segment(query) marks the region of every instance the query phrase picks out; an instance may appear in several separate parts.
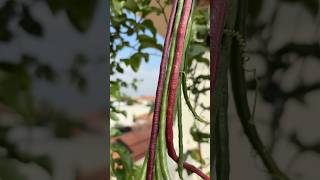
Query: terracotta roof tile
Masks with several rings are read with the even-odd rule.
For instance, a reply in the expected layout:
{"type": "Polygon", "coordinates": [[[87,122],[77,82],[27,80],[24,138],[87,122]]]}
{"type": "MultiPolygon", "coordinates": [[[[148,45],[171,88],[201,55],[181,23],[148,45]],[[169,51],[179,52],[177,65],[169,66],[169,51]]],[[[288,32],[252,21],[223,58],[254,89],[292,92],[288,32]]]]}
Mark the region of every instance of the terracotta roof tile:
{"type": "Polygon", "coordinates": [[[148,139],[140,142],[140,143],[132,145],[130,148],[132,151],[132,155],[134,160],[138,160],[144,156],[147,151],[149,143],[149,137],[148,139]]]}
{"type": "Polygon", "coordinates": [[[138,160],[143,157],[147,150],[149,143],[150,134],[151,130],[151,123],[145,123],[147,124],[132,127],[132,131],[126,133],[118,137],[111,139],[111,143],[113,143],[117,141],[119,141],[125,144],[129,149],[132,155],[132,157],[134,160],[138,160]]]}
{"type": "Polygon", "coordinates": [[[139,101],[143,101],[143,100],[151,102],[154,102],[155,101],[155,97],[153,96],[141,96],[134,98],[139,101]]]}
{"type": "Polygon", "coordinates": [[[140,115],[135,117],[136,120],[139,121],[151,121],[153,117],[153,113],[144,113],[146,114],[142,114],[140,115]]]}

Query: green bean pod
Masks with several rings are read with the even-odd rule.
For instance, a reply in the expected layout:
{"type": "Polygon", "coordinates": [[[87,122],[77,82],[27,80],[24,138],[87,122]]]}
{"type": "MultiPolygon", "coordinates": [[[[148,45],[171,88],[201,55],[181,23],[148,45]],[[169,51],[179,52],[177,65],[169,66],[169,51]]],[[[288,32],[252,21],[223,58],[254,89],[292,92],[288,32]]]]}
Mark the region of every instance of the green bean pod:
{"type": "Polygon", "coordinates": [[[156,160],[155,167],[154,171],[155,169],[155,174],[156,178],[154,179],[159,180],[163,180],[163,179],[160,166],[160,157],[158,153],[157,152],[156,157],[155,161],[156,160]]]}
{"type": "Polygon", "coordinates": [[[147,169],[148,156],[146,154],[143,164],[139,173],[138,179],[141,180],[142,180],[146,179],[147,169]]]}
{"type": "Polygon", "coordinates": [[[178,124],[179,142],[179,154],[178,171],[179,175],[181,180],[183,180],[183,163],[184,159],[183,148],[183,136],[182,119],[182,113],[181,96],[181,89],[179,89],[177,100],[177,110],[178,124]]]}
{"type": "MultiPolygon", "coordinates": [[[[178,123],[179,143],[179,152],[178,171],[179,175],[181,180],[183,180],[183,165],[184,161],[183,146],[183,130],[182,125],[183,127],[182,120],[182,108],[181,89],[180,85],[179,85],[177,104],[178,123]]],[[[196,0],[194,0],[192,3],[192,8],[188,22],[188,24],[186,34],[186,45],[184,46],[184,50],[183,55],[184,53],[183,59],[184,63],[182,63],[181,68],[182,74],[180,75],[184,74],[185,72],[187,61],[186,52],[189,46],[192,29],[193,17],[196,5],[196,0]]],[[[181,75],[181,80],[179,82],[181,85],[183,82],[182,77],[181,75]]]]}
{"type": "MultiPolygon", "coordinates": [[[[227,109],[228,111],[228,74],[232,41],[231,37],[222,36],[224,28],[228,28],[233,29],[235,25],[237,10],[237,0],[229,0],[227,5],[225,0],[211,1],[211,23],[210,27],[211,45],[211,53],[210,57],[211,61],[211,71],[210,69],[211,77],[211,97],[210,101],[211,107],[211,129],[215,132],[210,134],[212,134],[215,141],[211,143],[211,147],[215,149],[216,155],[216,178],[219,180],[228,180],[230,172],[229,151],[229,138],[227,109]],[[226,16],[224,19],[224,13],[226,16]],[[222,38],[220,43],[221,36],[222,38]]],[[[213,166],[210,172],[214,172],[213,166]]],[[[214,159],[212,156],[211,161],[214,159]]]]}
{"type": "Polygon", "coordinates": [[[209,124],[209,122],[205,120],[197,114],[195,110],[192,106],[189,98],[187,92],[186,78],[186,74],[184,70],[182,73],[181,80],[183,95],[187,106],[193,115],[195,119],[199,121],[200,122],[207,124],[209,124]]]}
{"type": "Polygon", "coordinates": [[[169,171],[167,165],[167,149],[165,137],[166,125],[166,112],[168,100],[167,98],[168,94],[168,89],[170,74],[172,67],[175,50],[178,27],[180,19],[182,12],[184,0],[179,0],[178,4],[178,8],[176,12],[176,16],[175,21],[174,30],[171,44],[170,49],[169,59],[166,73],[164,86],[163,91],[161,109],[160,115],[159,136],[159,148],[157,152],[158,154],[159,152],[160,162],[160,167],[163,177],[164,180],[169,180],[170,176],[169,171]]]}

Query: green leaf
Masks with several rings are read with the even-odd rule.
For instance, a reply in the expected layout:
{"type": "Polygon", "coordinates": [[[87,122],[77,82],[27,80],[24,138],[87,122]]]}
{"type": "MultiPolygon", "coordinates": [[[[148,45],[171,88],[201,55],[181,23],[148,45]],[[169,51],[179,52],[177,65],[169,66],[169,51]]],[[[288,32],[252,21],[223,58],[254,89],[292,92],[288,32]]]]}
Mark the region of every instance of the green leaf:
{"type": "Polygon", "coordinates": [[[66,12],[68,17],[70,21],[76,29],[80,32],[86,32],[89,28],[95,11],[98,0],[80,0],[82,1],[76,0],[65,0],[64,3],[65,1],[66,12]]]}
{"type": "Polygon", "coordinates": [[[205,162],[201,157],[200,153],[201,153],[199,149],[193,149],[188,151],[190,154],[191,158],[202,164],[205,164],[205,162]]]}
{"type": "Polygon", "coordinates": [[[122,133],[122,132],[115,128],[110,128],[110,135],[111,137],[115,137],[121,135],[122,133]]]}
{"type": "Polygon", "coordinates": [[[7,42],[9,42],[13,37],[12,33],[5,27],[0,27],[0,41],[7,42]]]}
{"type": "Polygon", "coordinates": [[[130,152],[126,147],[126,146],[121,143],[113,143],[111,147],[111,152],[110,156],[111,164],[112,171],[117,178],[117,179],[121,180],[130,179],[132,178],[130,178],[133,173],[134,167],[132,158],[130,152]],[[113,158],[114,153],[115,154],[117,154],[117,158],[113,158]]]}
{"type": "Polygon", "coordinates": [[[144,57],[143,53],[138,52],[134,54],[129,58],[131,59],[125,59],[123,60],[127,66],[130,66],[134,72],[138,72],[141,62],[142,58],[144,57]]]}
{"type": "Polygon", "coordinates": [[[122,74],[124,73],[124,69],[118,64],[116,66],[117,73],[118,72],[122,74]]]}
{"type": "Polygon", "coordinates": [[[48,5],[48,6],[53,14],[55,14],[60,11],[64,9],[63,2],[62,0],[48,0],[46,1],[48,5]]]}
{"type": "Polygon", "coordinates": [[[110,96],[114,98],[119,99],[121,97],[120,90],[120,84],[116,82],[112,81],[111,83],[110,81],[110,96]]]}
{"type": "Polygon", "coordinates": [[[69,69],[69,71],[70,79],[71,83],[75,83],[75,84],[80,91],[83,92],[86,90],[87,86],[87,81],[85,77],[81,71],[80,71],[79,67],[74,66],[69,69]]]}
{"type": "Polygon", "coordinates": [[[138,179],[139,178],[142,167],[140,166],[134,165],[131,176],[133,180],[134,179],[138,179]]]}
{"type": "Polygon", "coordinates": [[[1,3],[0,12],[0,41],[9,42],[11,39],[12,41],[13,36],[10,30],[9,29],[9,23],[12,17],[14,17],[15,13],[16,2],[14,1],[2,1],[5,3],[1,3]]]}
{"type": "Polygon", "coordinates": [[[193,58],[197,57],[195,56],[200,56],[204,54],[206,51],[207,53],[209,49],[205,45],[198,43],[193,43],[191,46],[189,51],[187,52],[189,52],[188,57],[193,58]]]}
{"type": "Polygon", "coordinates": [[[298,3],[299,3],[305,7],[311,15],[315,17],[318,13],[319,9],[319,1],[317,0],[282,0],[283,2],[298,3]]]}
{"type": "MultiPolygon", "coordinates": [[[[48,5],[53,14],[55,14],[60,11],[65,10],[67,14],[67,16],[71,23],[78,31],[83,33],[87,31],[89,29],[95,10],[97,6],[98,2],[97,0],[80,0],[82,1],[74,0],[47,0],[48,5]]],[[[111,6],[112,10],[113,10],[118,13],[122,13],[122,5],[125,3],[122,1],[113,0],[111,6]]]]}
{"type": "Polygon", "coordinates": [[[112,0],[111,3],[111,9],[118,15],[122,15],[123,13],[123,8],[125,4],[125,3],[124,1],[116,0],[112,0]]]}
{"type": "Polygon", "coordinates": [[[147,19],[143,21],[142,24],[143,25],[149,29],[154,36],[156,35],[157,31],[153,23],[150,19],[147,19]]]}
{"type": "Polygon", "coordinates": [[[40,65],[36,68],[35,73],[35,75],[39,78],[43,78],[47,80],[52,82],[56,80],[56,74],[53,70],[49,65],[40,65]]]}
{"type": "Polygon", "coordinates": [[[14,161],[13,160],[5,159],[1,158],[0,161],[0,179],[7,180],[28,180],[28,178],[20,172],[19,167],[18,169],[18,164],[14,161]]]}
{"type": "Polygon", "coordinates": [[[43,168],[51,175],[53,175],[53,167],[51,161],[51,160],[48,156],[44,155],[40,155],[42,156],[33,156],[31,160],[30,158],[30,161],[38,165],[43,168]]]}
{"type": "Polygon", "coordinates": [[[319,8],[318,10],[319,6],[319,1],[317,0],[304,0],[302,1],[303,5],[307,8],[305,9],[308,9],[311,14],[311,15],[316,16],[318,14],[319,8]]]}
{"type": "Polygon", "coordinates": [[[250,3],[248,3],[248,14],[253,18],[257,18],[260,13],[262,9],[263,1],[261,0],[253,0],[255,1],[250,1],[250,3]]]}
{"type": "Polygon", "coordinates": [[[194,140],[198,142],[209,142],[210,134],[202,132],[199,130],[194,126],[192,126],[190,130],[190,132],[194,140]]]}
{"type": "Polygon", "coordinates": [[[142,43],[147,42],[152,43],[156,43],[156,39],[153,37],[148,36],[144,34],[142,35],[140,35],[136,38],[142,43]]]}
{"type": "Polygon", "coordinates": [[[8,63],[2,62],[0,65],[0,102],[10,107],[14,111],[15,111],[27,119],[31,117],[32,111],[32,102],[31,98],[32,98],[31,90],[32,80],[30,76],[27,71],[27,67],[25,63],[8,63]]]}
{"type": "Polygon", "coordinates": [[[80,67],[85,65],[90,61],[82,54],[76,54],[73,60],[73,66],[80,67]]]}
{"type": "Polygon", "coordinates": [[[126,0],[125,4],[124,4],[127,9],[135,13],[136,12],[140,9],[139,8],[136,1],[134,0],[126,0]]]}
{"type": "Polygon", "coordinates": [[[141,44],[140,43],[139,50],[141,50],[149,48],[158,49],[156,50],[162,51],[162,45],[160,44],[148,42],[145,42],[141,44]]]}
{"type": "Polygon", "coordinates": [[[162,51],[162,45],[157,43],[157,41],[155,37],[151,37],[146,35],[140,35],[137,37],[140,42],[139,50],[145,49],[148,48],[154,48],[159,50],[162,51]]]}
{"type": "Polygon", "coordinates": [[[161,9],[153,6],[147,6],[139,8],[141,9],[142,13],[141,17],[144,18],[148,15],[152,13],[157,13],[155,14],[160,15],[162,13],[161,9]]]}
{"type": "Polygon", "coordinates": [[[22,18],[20,19],[19,24],[25,31],[35,36],[41,36],[43,35],[43,31],[42,27],[39,22],[36,21],[31,15],[28,7],[27,6],[23,6],[22,14],[22,18]]]}
{"type": "Polygon", "coordinates": [[[209,65],[209,59],[205,58],[201,56],[199,56],[195,58],[198,62],[203,63],[207,65],[209,65]]]}
{"type": "Polygon", "coordinates": [[[118,121],[120,120],[116,113],[114,112],[110,112],[110,116],[111,120],[118,121]]]}

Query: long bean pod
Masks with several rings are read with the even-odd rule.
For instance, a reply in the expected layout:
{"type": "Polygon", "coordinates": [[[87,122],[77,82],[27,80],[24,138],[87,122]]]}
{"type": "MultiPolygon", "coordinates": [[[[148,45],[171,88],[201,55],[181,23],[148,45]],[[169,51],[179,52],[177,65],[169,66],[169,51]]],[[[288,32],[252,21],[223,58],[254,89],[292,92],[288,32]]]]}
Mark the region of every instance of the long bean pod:
{"type": "Polygon", "coordinates": [[[182,119],[182,112],[181,95],[181,88],[179,88],[177,104],[178,123],[178,127],[179,143],[179,155],[178,168],[178,172],[181,180],[183,180],[183,159],[184,161],[183,155],[184,157],[183,150],[183,136],[182,119]]]}
{"type": "MultiPolygon", "coordinates": [[[[211,129],[214,130],[214,137],[215,141],[211,144],[211,148],[215,149],[216,153],[216,177],[220,180],[228,180],[230,171],[229,152],[229,143],[228,120],[227,112],[228,106],[228,70],[229,66],[232,41],[232,38],[223,36],[223,29],[226,27],[231,29],[235,26],[237,7],[236,9],[237,0],[228,0],[228,4],[226,0],[212,0],[210,5],[211,9],[210,20],[210,41],[211,39],[210,54],[211,61],[210,68],[210,73],[211,77],[210,81],[211,85],[210,93],[211,119],[211,129]],[[226,14],[227,10],[231,13],[226,14]]],[[[211,157],[211,162],[214,162],[214,157],[211,157]]],[[[213,166],[210,172],[214,172],[213,166]]]]}
{"type": "Polygon", "coordinates": [[[163,93],[163,91],[164,81],[168,58],[169,52],[170,43],[172,38],[172,33],[175,16],[176,12],[177,4],[178,0],[175,0],[173,4],[166,36],[165,38],[164,49],[160,66],[160,69],[158,83],[156,92],[155,107],[153,117],[151,133],[150,141],[149,146],[149,155],[147,167],[147,180],[152,180],[155,155],[155,151],[157,140],[159,128],[159,122],[161,107],[161,101],[163,93]]]}
{"type": "Polygon", "coordinates": [[[184,70],[181,75],[181,79],[182,89],[183,95],[187,106],[197,121],[198,120],[200,122],[207,124],[209,124],[209,122],[208,122],[198,115],[195,110],[192,106],[187,93],[186,76],[185,70],[184,70]]]}
{"type": "Polygon", "coordinates": [[[216,98],[213,104],[215,108],[213,114],[215,119],[214,124],[214,130],[216,149],[216,175],[217,179],[221,179],[228,180],[229,178],[230,165],[229,164],[229,143],[228,120],[227,112],[228,106],[228,78],[227,74],[228,70],[228,52],[230,52],[230,47],[231,43],[230,39],[223,42],[221,56],[222,58],[219,64],[219,69],[217,75],[217,81],[216,79],[217,87],[215,93],[216,98]]]}
{"type": "MultiPolygon", "coordinates": [[[[175,52],[174,60],[170,76],[169,88],[168,97],[168,106],[166,116],[167,114],[166,133],[166,140],[168,149],[168,153],[171,158],[177,162],[179,159],[174,148],[173,139],[173,129],[172,131],[173,123],[174,113],[176,102],[177,89],[179,85],[179,79],[181,62],[182,64],[184,46],[186,31],[191,10],[192,4],[192,0],[185,0],[182,14],[178,30],[177,38],[177,42],[175,52]]],[[[197,174],[204,179],[209,180],[209,177],[194,166],[187,163],[183,163],[183,166],[187,169],[197,174]]]]}
{"type": "Polygon", "coordinates": [[[210,93],[213,94],[215,89],[216,81],[217,70],[217,66],[219,62],[220,56],[220,50],[221,42],[223,31],[225,24],[225,18],[227,5],[227,1],[225,0],[211,0],[210,3],[210,55],[210,60],[211,58],[210,67],[210,79],[211,79],[210,83],[212,87],[210,89],[210,93]]]}
{"type": "MultiPolygon", "coordinates": [[[[179,143],[179,152],[178,171],[179,175],[181,180],[183,180],[183,164],[184,160],[183,147],[183,130],[182,125],[183,127],[182,120],[182,109],[181,88],[183,92],[187,90],[185,89],[183,89],[183,85],[179,85],[178,100],[177,106],[179,107],[177,108],[178,114],[178,123],[179,143]]],[[[184,75],[187,68],[187,53],[186,53],[189,46],[192,29],[193,19],[195,8],[197,4],[196,0],[193,0],[192,4],[192,8],[190,14],[190,16],[188,22],[185,41],[186,42],[184,47],[183,54],[183,59],[184,63],[181,64],[181,70],[184,75]]],[[[182,78],[179,83],[182,84],[183,82],[182,78]]]]}
{"type": "Polygon", "coordinates": [[[183,66],[182,68],[181,81],[183,96],[185,100],[187,106],[193,115],[195,119],[202,123],[209,124],[209,122],[205,120],[199,115],[197,113],[193,107],[192,107],[187,91],[187,86],[186,84],[188,67],[188,58],[185,56],[187,55],[186,51],[191,39],[191,35],[193,20],[193,16],[195,9],[195,8],[197,5],[197,1],[195,0],[193,0],[193,5],[190,16],[188,24],[188,26],[186,34],[186,42],[187,42],[184,48],[184,55],[183,59],[184,63],[181,65],[183,66]]]}
{"type": "Polygon", "coordinates": [[[143,164],[139,173],[138,179],[141,180],[146,179],[147,165],[148,159],[148,155],[146,155],[144,160],[143,164]]]}
{"type": "MultiPolygon", "coordinates": [[[[217,83],[216,85],[217,67],[220,60],[220,52],[221,42],[223,31],[225,24],[226,0],[211,0],[210,3],[210,103],[211,111],[210,122],[211,122],[210,126],[211,132],[210,131],[211,136],[214,141],[210,143],[210,148],[216,152],[220,152],[218,149],[219,143],[217,135],[219,130],[218,125],[217,119],[219,110],[218,109],[220,105],[217,98],[221,97],[216,91],[217,83]],[[214,130],[214,132],[211,131],[214,130]]],[[[215,162],[216,157],[212,155],[210,158],[211,163],[215,162]]],[[[211,173],[215,172],[214,167],[215,166],[211,166],[211,173]]],[[[220,172],[217,172],[217,176],[220,176],[220,172]]],[[[217,163],[217,167],[221,165],[217,163]]]]}
{"type": "Polygon", "coordinates": [[[156,157],[155,172],[156,180],[163,180],[162,174],[160,166],[160,157],[158,153],[156,153],[156,157]]]}
{"type": "Polygon", "coordinates": [[[184,0],[179,0],[177,6],[177,8],[175,16],[174,25],[173,36],[170,47],[170,51],[168,63],[166,72],[164,85],[163,90],[161,108],[160,116],[159,137],[158,141],[159,143],[159,148],[157,153],[159,154],[160,158],[160,166],[164,180],[169,180],[170,176],[167,165],[167,151],[166,138],[165,140],[166,134],[166,113],[168,97],[167,98],[169,81],[170,74],[172,67],[174,55],[175,54],[176,38],[178,30],[179,23],[183,7],[184,0]]]}

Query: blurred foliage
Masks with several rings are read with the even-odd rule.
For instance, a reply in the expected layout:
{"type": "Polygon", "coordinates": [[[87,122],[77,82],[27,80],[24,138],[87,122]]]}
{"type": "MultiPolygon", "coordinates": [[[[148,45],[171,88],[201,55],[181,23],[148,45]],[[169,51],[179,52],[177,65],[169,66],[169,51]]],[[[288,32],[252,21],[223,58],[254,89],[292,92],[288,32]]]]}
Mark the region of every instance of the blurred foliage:
{"type": "Polygon", "coordinates": [[[206,164],[206,163],[202,157],[201,158],[201,154],[200,149],[190,149],[192,150],[188,150],[186,154],[186,156],[190,155],[192,159],[193,159],[203,165],[206,164]]]}
{"type": "Polygon", "coordinates": [[[120,142],[119,142],[112,144],[110,153],[111,153],[110,157],[110,161],[111,175],[113,175],[118,179],[137,179],[140,171],[141,167],[134,165],[134,163],[129,151],[125,145],[120,142]]]}
{"type": "Polygon", "coordinates": [[[122,93],[121,89],[131,87],[137,91],[139,80],[135,79],[130,83],[118,78],[113,78],[114,75],[124,73],[124,67],[130,67],[134,72],[138,72],[142,61],[149,62],[151,55],[148,50],[152,49],[158,51],[162,51],[162,45],[157,42],[157,32],[152,21],[146,17],[150,14],[155,13],[159,15],[162,11],[161,8],[150,6],[150,0],[132,0],[128,1],[120,0],[112,0],[110,3],[110,66],[110,74],[111,78],[110,85],[110,95],[111,99],[110,118],[113,120],[118,120],[117,113],[126,114],[123,112],[116,111],[115,104],[117,102],[127,101],[128,104],[133,103],[126,95],[122,93]],[[132,54],[127,57],[118,58],[122,51],[128,49],[132,50],[132,54]],[[130,43],[129,39],[134,39],[130,43]]]}
{"type": "Polygon", "coordinates": [[[206,133],[203,132],[198,129],[197,128],[196,126],[192,126],[190,130],[190,134],[191,134],[194,140],[194,141],[202,143],[200,142],[207,142],[207,143],[209,142],[210,134],[206,133]]]}
{"type": "Polygon", "coordinates": [[[13,160],[9,159],[7,159],[0,157],[0,178],[4,180],[29,180],[25,177],[24,177],[22,173],[18,171],[17,170],[17,162],[13,160]]]}
{"type": "MultiPolygon", "coordinates": [[[[271,117],[266,123],[269,130],[269,149],[273,154],[275,149],[279,147],[280,140],[286,139],[290,143],[295,144],[300,155],[304,152],[315,150],[315,153],[318,149],[317,143],[313,144],[309,144],[302,141],[299,137],[299,129],[292,130],[286,134],[286,127],[283,126],[283,116],[286,111],[287,104],[294,101],[303,106],[307,106],[306,96],[310,93],[320,90],[320,80],[311,83],[304,80],[304,72],[308,71],[304,64],[308,61],[318,61],[320,57],[319,54],[320,50],[318,41],[315,34],[313,40],[305,41],[297,41],[295,35],[283,42],[278,46],[273,46],[276,40],[275,37],[280,32],[276,29],[286,29],[290,34],[293,29],[287,29],[287,23],[280,22],[279,19],[287,12],[283,9],[287,7],[291,8],[298,7],[302,14],[308,15],[306,21],[310,21],[318,26],[317,19],[319,15],[319,0],[276,0],[272,7],[268,6],[270,2],[265,0],[249,1],[249,11],[247,39],[248,48],[248,54],[251,60],[249,61],[258,61],[263,63],[263,71],[258,71],[257,81],[253,78],[248,78],[248,87],[250,91],[254,91],[258,81],[259,99],[260,98],[271,107],[271,117]],[[283,84],[290,74],[291,79],[297,79],[291,88],[285,88],[283,84]],[[292,69],[298,65],[300,66],[300,70],[292,75],[292,69]],[[268,11],[268,16],[261,18],[263,13],[268,11]]],[[[288,166],[292,166],[293,164],[288,164],[288,166]]],[[[272,175],[269,176],[272,180],[272,175]]],[[[298,157],[291,157],[295,159],[298,157]]]]}
{"type": "MultiPolygon", "coordinates": [[[[13,143],[8,140],[8,133],[17,126],[26,126],[30,131],[34,128],[40,126],[49,128],[57,138],[66,138],[71,137],[73,130],[77,128],[85,128],[82,124],[62,111],[57,109],[49,104],[44,105],[36,101],[33,92],[34,81],[40,79],[50,83],[55,83],[59,78],[58,74],[52,66],[41,59],[37,59],[36,55],[24,53],[17,59],[0,59],[0,106],[7,110],[9,114],[14,113],[13,119],[1,119],[0,128],[0,179],[11,180],[22,180],[26,179],[19,169],[22,166],[30,163],[34,163],[52,175],[53,169],[50,158],[46,155],[34,155],[21,150],[13,143]],[[2,123],[11,120],[10,125],[2,123]]],[[[35,7],[40,4],[47,6],[54,17],[64,12],[72,27],[79,33],[86,33],[89,29],[99,1],[95,0],[84,0],[80,1],[74,0],[55,0],[35,1],[3,0],[0,4],[0,42],[2,46],[11,43],[20,37],[22,32],[31,37],[40,39],[43,38],[46,32],[46,28],[35,14],[35,7]]],[[[70,68],[66,68],[66,77],[81,91],[86,90],[86,79],[82,72],[82,68],[86,65],[88,60],[84,54],[75,54],[73,63],[71,64],[70,68]]]]}

